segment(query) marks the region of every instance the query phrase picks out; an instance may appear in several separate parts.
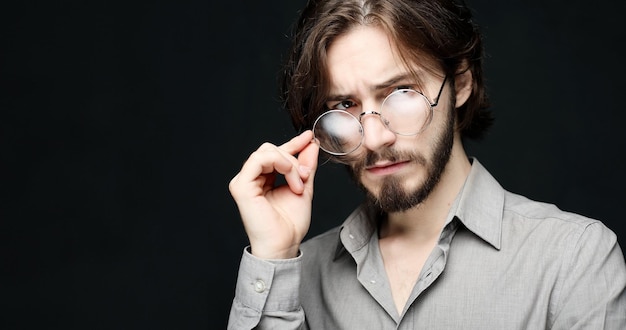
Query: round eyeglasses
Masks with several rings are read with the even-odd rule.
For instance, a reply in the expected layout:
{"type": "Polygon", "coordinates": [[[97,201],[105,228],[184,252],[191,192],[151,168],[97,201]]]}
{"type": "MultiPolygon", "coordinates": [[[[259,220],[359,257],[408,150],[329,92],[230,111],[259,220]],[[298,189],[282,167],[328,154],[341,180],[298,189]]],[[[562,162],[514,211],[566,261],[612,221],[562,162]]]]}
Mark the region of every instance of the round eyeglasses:
{"type": "Polygon", "coordinates": [[[321,149],[332,155],[341,156],[346,155],[356,150],[361,146],[364,136],[363,127],[361,123],[362,117],[366,115],[377,115],[386,128],[398,135],[409,136],[421,134],[432,120],[433,112],[433,107],[437,106],[439,98],[445,85],[447,77],[443,81],[435,100],[432,104],[425,95],[412,89],[400,89],[391,93],[383,100],[379,112],[373,111],[363,112],[356,116],[346,110],[332,109],[325,112],[317,118],[313,126],[314,137],[321,149]]]}

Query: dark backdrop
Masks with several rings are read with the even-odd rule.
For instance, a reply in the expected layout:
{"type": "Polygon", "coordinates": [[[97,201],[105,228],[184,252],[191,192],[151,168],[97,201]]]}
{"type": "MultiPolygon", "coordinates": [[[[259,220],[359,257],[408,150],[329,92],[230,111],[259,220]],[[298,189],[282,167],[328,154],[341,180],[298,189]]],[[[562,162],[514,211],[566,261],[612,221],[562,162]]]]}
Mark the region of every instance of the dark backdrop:
{"type": "MultiPolygon", "coordinates": [[[[277,100],[277,71],[286,48],[288,29],[304,1],[189,1],[21,1],[0,7],[0,304],[1,328],[20,329],[42,324],[47,328],[80,329],[224,329],[242,248],[248,243],[226,186],[251,151],[264,141],[281,143],[295,134],[277,100]]],[[[469,1],[485,34],[487,83],[497,122],[485,140],[467,147],[508,189],[539,200],[552,202],[564,209],[601,219],[618,234],[622,246],[626,246],[626,228],[618,208],[624,201],[625,172],[624,92],[626,85],[622,46],[626,40],[625,2],[600,0],[589,6],[586,1],[469,1]]],[[[317,178],[312,235],[338,224],[361,199],[341,167],[322,165],[317,178]]]]}

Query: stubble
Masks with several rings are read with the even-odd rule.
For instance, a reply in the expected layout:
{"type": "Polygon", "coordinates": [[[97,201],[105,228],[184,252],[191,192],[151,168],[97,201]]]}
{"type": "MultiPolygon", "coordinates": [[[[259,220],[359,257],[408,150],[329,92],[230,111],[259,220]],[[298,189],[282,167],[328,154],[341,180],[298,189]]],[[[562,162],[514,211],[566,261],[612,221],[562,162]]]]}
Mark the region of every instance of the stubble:
{"type": "Polygon", "coordinates": [[[415,150],[405,151],[400,151],[390,147],[378,152],[369,151],[361,160],[353,162],[348,168],[352,177],[364,191],[368,202],[386,213],[406,211],[417,206],[425,201],[439,183],[450,158],[454,140],[454,115],[451,108],[447,115],[447,120],[444,129],[434,142],[433,152],[430,161],[421,153],[415,150]],[[426,179],[419,186],[409,190],[405,189],[401,177],[390,175],[384,179],[377,194],[366,188],[359,179],[360,174],[366,167],[375,164],[378,160],[399,161],[409,161],[423,167],[426,171],[426,179]]]}

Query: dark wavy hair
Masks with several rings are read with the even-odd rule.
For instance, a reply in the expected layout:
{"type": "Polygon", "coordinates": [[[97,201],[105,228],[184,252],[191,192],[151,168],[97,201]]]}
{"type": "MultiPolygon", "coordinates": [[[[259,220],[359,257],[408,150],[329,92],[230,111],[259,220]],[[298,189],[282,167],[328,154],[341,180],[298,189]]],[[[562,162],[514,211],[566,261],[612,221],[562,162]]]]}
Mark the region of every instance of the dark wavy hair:
{"type": "Polygon", "coordinates": [[[292,38],[292,47],[288,53],[283,72],[281,90],[281,99],[283,106],[289,113],[295,129],[299,131],[311,128],[315,120],[325,109],[325,99],[330,85],[327,68],[327,49],[335,39],[357,25],[374,25],[382,27],[395,42],[400,55],[405,63],[423,63],[425,58],[436,65],[428,70],[443,70],[449,77],[467,70],[471,71],[473,79],[472,93],[467,101],[457,112],[457,128],[464,138],[480,139],[493,122],[492,113],[487,110],[489,103],[484,84],[482,63],[483,57],[482,37],[477,26],[473,23],[471,11],[463,1],[445,0],[309,0],[296,23],[292,38]]]}

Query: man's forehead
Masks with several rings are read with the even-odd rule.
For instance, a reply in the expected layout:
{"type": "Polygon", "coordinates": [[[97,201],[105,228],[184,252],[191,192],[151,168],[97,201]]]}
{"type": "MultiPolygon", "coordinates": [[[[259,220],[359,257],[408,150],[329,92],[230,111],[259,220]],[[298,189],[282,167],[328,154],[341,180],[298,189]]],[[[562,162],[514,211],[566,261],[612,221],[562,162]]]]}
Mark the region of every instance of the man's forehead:
{"type": "Polygon", "coordinates": [[[411,51],[406,51],[396,45],[388,33],[379,27],[373,26],[360,26],[351,29],[338,37],[329,45],[327,54],[326,69],[331,92],[336,93],[344,93],[348,90],[358,87],[362,89],[376,89],[381,86],[387,86],[389,81],[398,80],[409,80],[418,85],[427,78],[428,72],[433,72],[428,67],[433,67],[432,60],[422,56],[416,56],[419,52],[411,51]]]}

